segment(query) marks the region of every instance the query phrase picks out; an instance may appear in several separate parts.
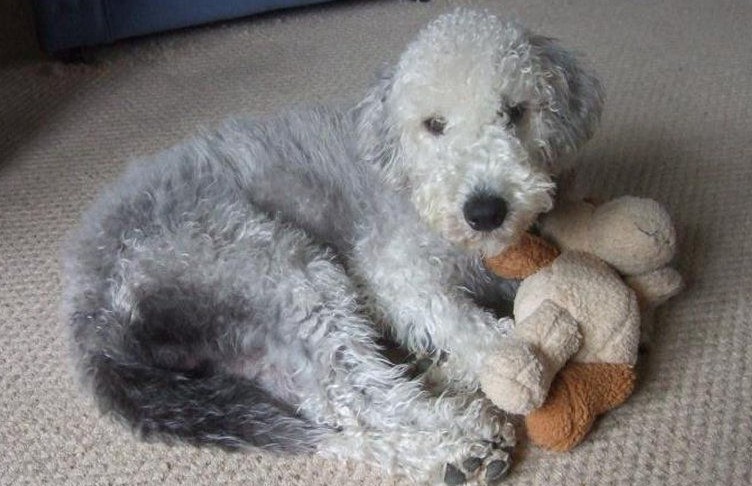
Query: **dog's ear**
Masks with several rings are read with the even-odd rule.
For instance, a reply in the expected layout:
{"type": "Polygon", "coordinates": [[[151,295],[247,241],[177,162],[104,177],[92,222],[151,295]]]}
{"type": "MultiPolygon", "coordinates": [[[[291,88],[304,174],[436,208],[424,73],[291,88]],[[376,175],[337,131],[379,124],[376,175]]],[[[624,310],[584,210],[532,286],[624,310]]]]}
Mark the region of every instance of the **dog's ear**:
{"type": "Polygon", "coordinates": [[[596,76],[584,66],[574,53],[563,48],[553,38],[531,34],[529,40],[533,57],[539,62],[540,75],[537,88],[541,96],[543,104],[533,122],[539,125],[532,128],[543,159],[554,174],[566,169],[571,157],[585,142],[591,138],[599,122],[604,99],[603,88],[596,76]]]}
{"type": "Polygon", "coordinates": [[[357,130],[357,135],[360,153],[369,161],[384,165],[390,164],[394,156],[391,152],[398,146],[396,138],[397,136],[388,117],[386,103],[392,89],[395,67],[384,67],[378,74],[376,80],[369,88],[366,95],[354,108],[354,114],[357,130]]]}

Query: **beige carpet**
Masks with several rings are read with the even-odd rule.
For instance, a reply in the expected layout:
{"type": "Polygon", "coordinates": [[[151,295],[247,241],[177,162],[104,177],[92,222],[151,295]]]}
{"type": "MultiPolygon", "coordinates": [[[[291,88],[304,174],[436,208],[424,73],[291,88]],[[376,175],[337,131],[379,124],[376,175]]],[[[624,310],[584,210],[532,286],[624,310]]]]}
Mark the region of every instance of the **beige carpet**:
{"type": "MultiPolygon", "coordinates": [[[[89,402],[80,397],[67,370],[65,333],[57,313],[60,289],[57,250],[59,242],[103,183],[116,177],[126,158],[156,150],[234,112],[267,113],[292,102],[355,97],[382,61],[392,60],[419,26],[449,6],[446,1],[341,3],[271,15],[122,44],[98,53],[90,66],[65,66],[45,61],[29,47],[28,16],[15,10],[21,0],[2,0],[2,59],[13,59],[0,70],[0,484],[219,484],[282,485],[397,484],[366,467],[305,457],[286,459],[138,443],[122,430],[99,418],[89,402]]],[[[677,265],[689,280],[690,288],[660,311],[653,350],[643,361],[640,389],[626,405],[606,417],[585,443],[570,454],[553,454],[522,447],[510,484],[750,484],[752,465],[752,122],[752,3],[746,0],[712,2],[677,0],[657,2],[515,0],[484,2],[491,10],[514,15],[586,52],[604,78],[609,96],[603,127],[584,155],[580,190],[609,196],[627,193],[654,197],[666,203],[678,222],[681,252],[677,265]]]]}

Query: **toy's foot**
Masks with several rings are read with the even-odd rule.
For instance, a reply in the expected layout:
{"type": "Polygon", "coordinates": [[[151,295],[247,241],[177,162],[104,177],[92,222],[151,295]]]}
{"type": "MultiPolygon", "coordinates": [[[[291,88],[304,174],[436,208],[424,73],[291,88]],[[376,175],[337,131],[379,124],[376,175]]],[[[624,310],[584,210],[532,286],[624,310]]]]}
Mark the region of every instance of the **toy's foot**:
{"type": "Polygon", "coordinates": [[[447,486],[453,486],[465,484],[476,484],[480,486],[495,486],[501,483],[508,475],[511,469],[511,449],[501,448],[494,446],[483,456],[472,456],[457,464],[449,464],[445,465],[444,482],[447,486]]]}
{"type": "Polygon", "coordinates": [[[530,440],[539,446],[556,451],[567,451],[582,441],[591,428],[597,416],[623,403],[632,393],[635,381],[635,373],[630,366],[622,364],[592,363],[570,363],[561,371],[552,384],[545,404],[532,412],[526,417],[526,427],[530,440]]]}
{"type": "Polygon", "coordinates": [[[587,366],[589,374],[586,378],[599,393],[595,397],[595,413],[599,415],[615,408],[624,403],[633,392],[636,382],[636,374],[633,367],[625,364],[598,363],[584,364],[583,362],[582,366],[587,366]]]}
{"type": "Polygon", "coordinates": [[[551,385],[547,399],[543,406],[531,412],[525,419],[526,427],[528,436],[532,442],[541,447],[552,450],[562,452],[570,449],[579,443],[591,428],[595,418],[595,414],[590,404],[590,391],[588,387],[575,373],[571,373],[571,365],[562,369],[551,385]]]}
{"type": "Polygon", "coordinates": [[[488,356],[480,375],[481,388],[488,398],[498,407],[508,412],[516,414],[525,414],[544,403],[548,387],[543,371],[543,366],[533,347],[529,344],[519,341],[515,341],[506,346],[498,354],[488,356]]]}

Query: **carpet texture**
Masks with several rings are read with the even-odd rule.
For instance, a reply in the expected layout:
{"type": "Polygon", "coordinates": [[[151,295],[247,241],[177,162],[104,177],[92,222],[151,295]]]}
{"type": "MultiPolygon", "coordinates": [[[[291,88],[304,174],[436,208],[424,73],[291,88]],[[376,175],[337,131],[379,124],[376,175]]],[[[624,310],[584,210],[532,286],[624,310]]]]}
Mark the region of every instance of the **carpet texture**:
{"type": "MultiPolygon", "coordinates": [[[[393,59],[421,25],[452,6],[452,2],[347,2],[278,13],[124,43],[98,51],[86,65],[58,65],[15,43],[32,40],[29,30],[13,25],[13,17],[26,26],[30,17],[13,10],[23,2],[3,0],[0,25],[10,29],[0,37],[5,64],[0,70],[0,452],[0,484],[110,484],[393,485],[402,483],[359,464],[342,464],[309,457],[277,458],[258,453],[232,454],[216,450],[139,443],[118,427],[100,418],[90,402],[80,395],[68,370],[64,329],[58,314],[60,287],[58,244],[102,185],[116,177],[128,158],[158,150],[235,112],[268,113],[290,104],[331,99],[355,99],[380,64],[393,59]]],[[[514,0],[467,3],[516,17],[586,53],[605,81],[608,97],[602,128],[583,155],[578,191],[609,197],[623,193],[652,197],[665,203],[677,221],[680,253],[676,264],[689,282],[688,290],[660,310],[651,352],[642,358],[638,389],[627,404],[604,417],[583,445],[565,455],[522,446],[509,484],[750,485],[752,465],[752,144],[752,2],[746,1],[669,0],[660,2],[514,0]]]]}

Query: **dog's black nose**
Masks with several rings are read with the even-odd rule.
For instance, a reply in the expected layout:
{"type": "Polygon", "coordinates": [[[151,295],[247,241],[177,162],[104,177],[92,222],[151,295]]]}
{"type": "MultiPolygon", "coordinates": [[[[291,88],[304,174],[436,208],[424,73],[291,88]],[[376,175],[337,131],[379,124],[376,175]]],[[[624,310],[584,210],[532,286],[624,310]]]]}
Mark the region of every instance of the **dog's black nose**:
{"type": "Polygon", "coordinates": [[[463,207],[463,213],[466,220],[472,229],[479,231],[491,231],[501,226],[507,214],[507,205],[504,199],[497,196],[486,194],[479,194],[471,197],[465,203],[463,207]]]}

